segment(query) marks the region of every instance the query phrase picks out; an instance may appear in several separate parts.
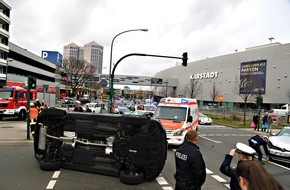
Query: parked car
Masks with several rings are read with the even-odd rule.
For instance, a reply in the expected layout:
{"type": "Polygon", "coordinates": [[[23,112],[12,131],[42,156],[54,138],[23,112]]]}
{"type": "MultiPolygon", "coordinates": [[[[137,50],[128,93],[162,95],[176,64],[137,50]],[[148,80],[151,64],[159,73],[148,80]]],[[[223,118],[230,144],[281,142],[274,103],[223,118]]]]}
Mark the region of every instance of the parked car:
{"type": "Polygon", "coordinates": [[[200,111],[199,114],[199,124],[203,125],[201,124],[206,125],[210,125],[214,122],[213,121],[210,117],[208,117],[202,113],[200,111]]]}
{"type": "Polygon", "coordinates": [[[155,105],[149,105],[145,104],[144,106],[143,104],[143,107],[145,111],[150,111],[148,112],[154,113],[157,108],[155,105]]]}
{"type": "Polygon", "coordinates": [[[133,185],[141,183],[144,181],[151,181],[157,178],[162,171],[164,167],[167,155],[167,146],[166,133],[161,124],[158,120],[121,115],[105,114],[93,114],[82,112],[67,112],[60,109],[49,108],[43,110],[38,116],[36,125],[37,125],[34,135],[34,155],[39,164],[40,169],[48,171],[60,170],[61,168],[113,176],[118,177],[122,183],[133,185]]]}
{"type": "Polygon", "coordinates": [[[93,113],[100,113],[101,111],[101,104],[97,103],[86,103],[85,106],[87,106],[91,109],[93,113]]]}
{"type": "Polygon", "coordinates": [[[80,101],[75,99],[75,98],[66,97],[65,99],[64,97],[64,104],[74,104],[74,105],[82,103],[80,101]]]}
{"type": "Polygon", "coordinates": [[[119,108],[115,108],[114,113],[116,114],[129,115],[133,112],[130,110],[126,107],[117,107],[119,108]]]}
{"type": "Polygon", "coordinates": [[[269,155],[269,159],[286,163],[290,163],[290,126],[286,127],[283,128],[283,129],[273,136],[268,137],[268,143],[269,155]]]}

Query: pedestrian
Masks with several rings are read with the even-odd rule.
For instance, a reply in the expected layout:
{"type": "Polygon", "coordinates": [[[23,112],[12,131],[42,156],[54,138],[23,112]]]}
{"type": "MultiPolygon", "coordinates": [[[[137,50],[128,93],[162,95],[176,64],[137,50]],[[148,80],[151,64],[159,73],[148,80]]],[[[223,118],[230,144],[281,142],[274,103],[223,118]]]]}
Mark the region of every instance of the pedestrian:
{"type": "Polygon", "coordinates": [[[85,107],[85,109],[86,107],[85,112],[92,112],[92,111],[88,106],[87,104],[85,107]]]}
{"type": "Polygon", "coordinates": [[[258,127],[259,117],[256,113],[253,115],[253,120],[252,121],[255,125],[254,130],[260,130],[256,127],[258,127]]]}
{"type": "Polygon", "coordinates": [[[83,112],[84,111],[81,105],[82,104],[77,104],[77,105],[74,109],[74,111],[79,112],[83,112]]]}
{"type": "Polygon", "coordinates": [[[268,116],[266,112],[262,118],[262,124],[261,131],[266,132],[266,130],[268,127],[267,128],[268,124],[267,126],[268,122],[268,116]]]}
{"type": "Polygon", "coordinates": [[[236,170],[236,174],[238,178],[239,184],[242,190],[284,190],[284,189],[280,183],[272,176],[268,173],[266,169],[259,163],[255,161],[244,161],[239,163],[236,170]]]}
{"type": "Polygon", "coordinates": [[[186,135],[185,137],[186,141],[176,150],[175,155],[176,172],[174,176],[176,180],[175,189],[176,190],[200,190],[206,179],[206,169],[204,160],[202,154],[199,149],[197,145],[198,140],[198,136],[197,131],[193,130],[189,130],[186,135]]]}
{"type": "Polygon", "coordinates": [[[272,128],[273,120],[271,114],[268,118],[268,122],[267,120],[268,124],[268,128],[267,132],[271,134],[272,134],[272,128]]]}
{"type": "Polygon", "coordinates": [[[254,155],[256,152],[254,149],[247,145],[243,143],[238,142],[236,145],[236,148],[232,149],[231,150],[229,154],[226,154],[225,158],[220,167],[220,171],[225,175],[231,178],[230,183],[230,189],[233,190],[241,190],[241,188],[240,188],[236,174],[236,168],[231,166],[231,163],[234,156],[238,153],[238,157],[239,159],[238,163],[243,161],[246,160],[252,160],[254,155]]]}
{"type": "Polygon", "coordinates": [[[269,151],[267,147],[268,142],[268,138],[266,136],[262,137],[260,135],[256,135],[252,137],[247,141],[249,142],[249,146],[251,147],[257,152],[258,156],[258,160],[261,164],[265,164],[264,163],[262,160],[263,153],[262,152],[260,146],[263,146],[265,154],[266,154],[267,158],[267,161],[269,156],[269,151]]]}

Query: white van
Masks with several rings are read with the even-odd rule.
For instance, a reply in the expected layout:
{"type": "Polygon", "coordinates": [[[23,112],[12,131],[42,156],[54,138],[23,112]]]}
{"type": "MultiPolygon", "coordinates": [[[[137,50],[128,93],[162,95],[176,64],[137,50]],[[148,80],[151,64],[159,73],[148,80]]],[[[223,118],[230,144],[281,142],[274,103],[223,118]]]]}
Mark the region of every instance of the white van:
{"type": "Polygon", "coordinates": [[[154,114],[154,118],[160,120],[163,126],[166,131],[168,144],[173,145],[179,145],[183,143],[186,134],[189,129],[198,130],[199,116],[198,104],[196,99],[182,98],[162,98],[160,101],[154,114]]]}

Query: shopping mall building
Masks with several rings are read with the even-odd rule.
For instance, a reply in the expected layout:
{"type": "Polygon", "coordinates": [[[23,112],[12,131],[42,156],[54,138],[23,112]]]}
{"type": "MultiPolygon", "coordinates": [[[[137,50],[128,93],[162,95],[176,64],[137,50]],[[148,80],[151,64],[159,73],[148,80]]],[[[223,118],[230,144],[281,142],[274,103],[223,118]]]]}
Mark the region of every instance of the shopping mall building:
{"type": "Polygon", "coordinates": [[[161,71],[155,74],[155,77],[164,78],[177,78],[177,85],[174,89],[175,96],[189,96],[184,94],[186,89],[190,88],[189,84],[191,80],[201,87],[199,92],[195,98],[199,101],[201,106],[209,105],[210,106],[220,105],[228,107],[242,107],[246,95],[251,98],[247,102],[251,108],[255,107],[256,98],[260,91],[263,98],[263,104],[264,108],[277,107],[290,102],[290,43],[282,44],[277,42],[254,47],[246,48],[245,51],[235,52],[231,54],[214,57],[188,63],[187,67],[177,66],[161,71]],[[213,100],[214,94],[216,94],[214,102],[213,100]]]}

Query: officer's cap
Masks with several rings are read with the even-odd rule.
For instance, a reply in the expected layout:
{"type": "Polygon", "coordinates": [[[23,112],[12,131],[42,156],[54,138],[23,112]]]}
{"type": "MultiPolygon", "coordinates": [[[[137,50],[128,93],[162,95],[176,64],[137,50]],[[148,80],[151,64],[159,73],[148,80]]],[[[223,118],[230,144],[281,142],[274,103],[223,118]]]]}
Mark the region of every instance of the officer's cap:
{"type": "Polygon", "coordinates": [[[243,143],[238,142],[236,145],[237,151],[239,153],[246,155],[254,155],[256,152],[254,149],[247,145],[243,143]]]}

